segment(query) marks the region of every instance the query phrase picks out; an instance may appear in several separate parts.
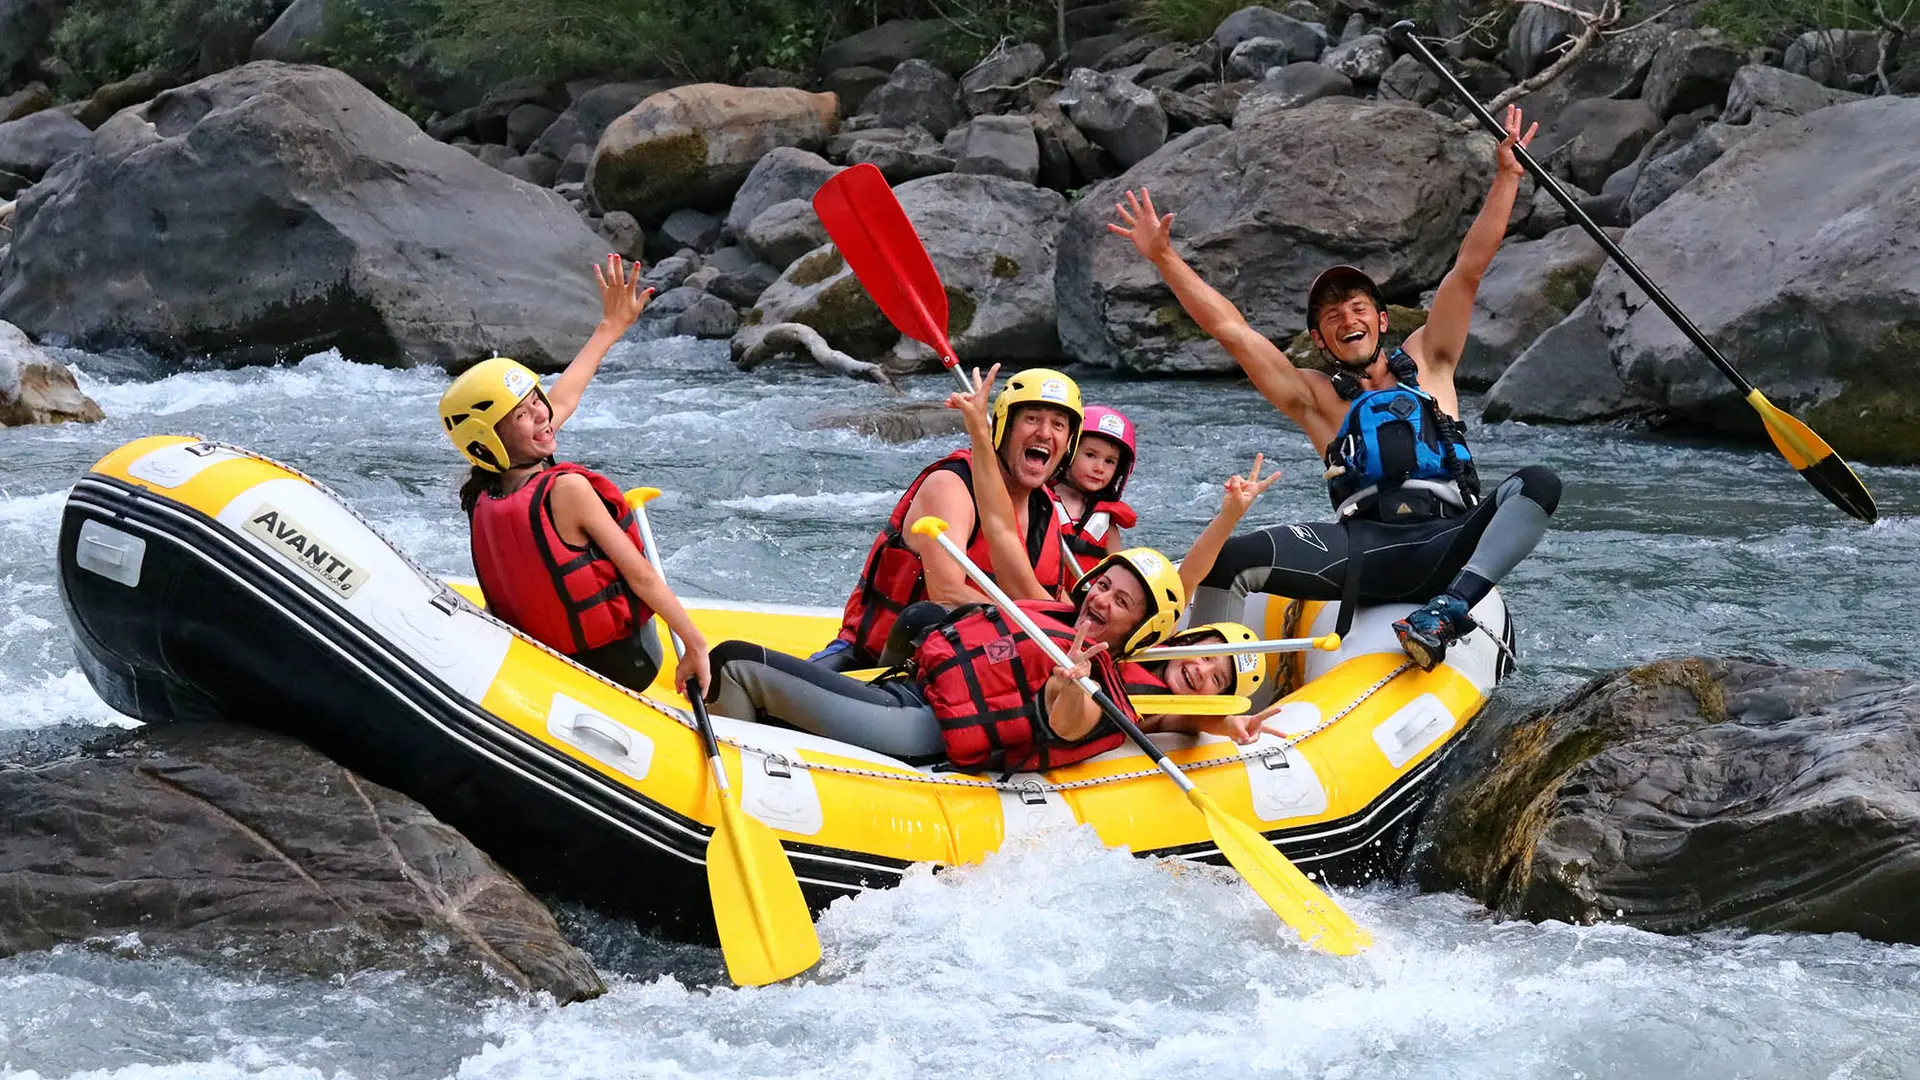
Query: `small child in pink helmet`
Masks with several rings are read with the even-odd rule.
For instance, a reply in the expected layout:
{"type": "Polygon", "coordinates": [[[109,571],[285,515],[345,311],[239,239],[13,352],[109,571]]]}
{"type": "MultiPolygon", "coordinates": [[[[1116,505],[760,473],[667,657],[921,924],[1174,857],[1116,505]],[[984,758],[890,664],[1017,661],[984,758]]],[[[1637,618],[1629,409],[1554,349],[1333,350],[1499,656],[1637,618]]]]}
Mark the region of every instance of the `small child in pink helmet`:
{"type": "Polygon", "coordinates": [[[1079,563],[1083,574],[1108,554],[1123,548],[1122,530],[1136,526],[1136,513],[1121,497],[1135,464],[1136,437],[1134,424],[1120,411],[1101,405],[1087,406],[1083,426],[1075,452],[1051,487],[1061,519],[1061,535],[1079,563]]]}

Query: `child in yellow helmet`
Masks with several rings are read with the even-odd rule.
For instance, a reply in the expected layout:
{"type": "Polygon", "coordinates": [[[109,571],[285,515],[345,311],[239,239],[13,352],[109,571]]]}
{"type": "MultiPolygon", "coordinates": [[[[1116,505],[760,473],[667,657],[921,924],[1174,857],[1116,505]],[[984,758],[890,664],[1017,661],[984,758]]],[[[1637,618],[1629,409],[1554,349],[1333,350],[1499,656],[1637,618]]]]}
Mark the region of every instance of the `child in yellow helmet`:
{"type": "Polygon", "coordinates": [[[696,677],[704,689],[709,679],[705,639],[647,558],[632,510],[611,480],[573,463],[555,461],[557,432],[573,414],[604,357],[644,310],[653,290],[640,288],[640,265],[609,254],[606,267],[594,266],[604,313],[594,333],[547,392],[533,372],[511,358],[482,361],[455,380],[442,397],[439,411],[444,432],[474,468],[461,490],[461,504],[470,519],[474,565],[490,611],[527,634],[611,679],[636,690],[646,689],[658,673],[662,653],[650,619],[656,612],[687,646],[680,677],[696,677]]]}

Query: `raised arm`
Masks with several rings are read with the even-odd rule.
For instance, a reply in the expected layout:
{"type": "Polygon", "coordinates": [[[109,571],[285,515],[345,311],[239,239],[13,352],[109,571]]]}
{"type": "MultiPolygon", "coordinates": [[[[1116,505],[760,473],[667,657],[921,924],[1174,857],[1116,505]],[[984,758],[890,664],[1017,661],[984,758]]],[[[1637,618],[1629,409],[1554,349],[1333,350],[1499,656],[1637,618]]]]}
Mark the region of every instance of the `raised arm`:
{"type": "Polygon", "coordinates": [[[610,254],[605,269],[596,263],[593,269],[601,294],[604,315],[589,340],[570,362],[547,394],[552,407],[552,426],[556,433],[577,409],[583,393],[609,350],[635,322],[651,298],[653,289],[640,289],[641,264],[637,261],[629,265],[619,256],[610,254]]]}
{"type": "Polygon", "coordinates": [[[1277,470],[1264,478],[1260,476],[1264,455],[1258,453],[1248,476],[1232,475],[1225,482],[1221,508],[1196,540],[1180,563],[1180,576],[1187,596],[1191,596],[1210,572],[1221,550],[1255,500],[1281,476],[1277,470]]]}
{"type": "Polygon", "coordinates": [[[992,393],[1000,366],[995,364],[983,378],[976,367],[969,380],[972,391],[950,393],[946,405],[962,413],[973,453],[973,494],[980,530],[987,539],[992,560],[994,581],[1013,599],[1052,599],[1038,580],[1018,526],[1015,509],[998,465],[997,451],[992,442],[990,408],[992,393]]]}
{"type": "Polygon", "coordinates": [[[1410,336],[1403,348],[1422,364],[1423,387],[1434,381],[1433,377],[1444,373],[1449,380],[1463,353],[1467,339],[1474,299],[1481,281],[1505,236],[1524,170],[1512,151],[1516,142],[1523,147],[1530,143],[1539,125],[1533,124],[1522,133],[1523,116],[1519,107],[1509,105],[1504,119],[1508,136],[1496,149],[1497,172],[1485,202],[1465,237],[1455,263],[1436,290],[1426,324],[1410,336]]]}
{"type": "Polygon", "coordinates": [[[1127,239],[1150,261],[1192,320],[1227,350],[1267,400],[1296,423],[1306,428],[1314,403],[1313,375],[1294,367],[1281,350],[1254,329],[1232,303],[1210,286],[1172,249],[1169,230],[1175,214],[1158,215],[1146,188],[1137,194],[1128,190],[1125,204],[1114,205],[1122,223],[1108,223],[1108,230],[1127,239]]]}

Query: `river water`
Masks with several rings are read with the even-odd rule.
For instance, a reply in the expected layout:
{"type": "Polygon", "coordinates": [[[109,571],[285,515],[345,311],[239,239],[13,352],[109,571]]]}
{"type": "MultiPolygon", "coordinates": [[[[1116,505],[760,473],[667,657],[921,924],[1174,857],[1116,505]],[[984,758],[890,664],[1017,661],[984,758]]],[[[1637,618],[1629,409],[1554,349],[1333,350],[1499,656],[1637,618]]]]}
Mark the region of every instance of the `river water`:
{"type": "MultiPolygon", "coordinates": [[[[744,991],[725,986],[712,950],[674,945],[578,910],[561,914],[610,982],[605,998],[560,1009],[539,998],[487,1001],[387,972],[323,982],[213,969],[149,951],[135,938],[0,960],[0,1077],[223,1078],[227,1077],[488,1078],[993,1076],[1448,1077],[1920,1077],[1920,949],[1814,935],[1660,937],[1623,928],[1495,923],[1467,899],[1380,885],[1341,898],[1378,941],[1362,959],[1337,960],[1301,950],[1226,871],[1138,861],[1068,832],[953,874],[914,873],[902,888],[838,902],[820,919],[825,961],[800,984],[744,991]]],[[[1920,470],[1861,468],[1884,519],[1863,528],[1832,509],[1767,450],[1677,445],[1630,431],[1494,425],[1473,431],[1484,477],[1537,461],[1559,469],[1567,487],[1552,533],[1504,587],[1518,624],[1522,668],[1495,699],[1496,716],[1541,706],[1606,668],[1679,652],[1729,653],[1914,675],[1905,629],[1920,610],[1920,470]]],[[[101,704],[74,666],[51,564],[64,490],[100,455],[138,435],[171,432],[222,438],[290,462],[335,486],[394,541],[437,570],[470,572],[454,491],[462,470],[434,423],[440,373],[389,371],[325,355],[285,368],[155,375],[139,359],[63,353],[110,418],[100,425],[0,431],[0,760],[44,753],[126,721],[101,704]]],[[[676,340],[619,346],[562,439],[562,453],[631,484],[664,488],[653,522],[677,588],[700,596],[838,605],[896,492],[953,439],[898,446],[806,423],[823,409],[886,403],[883,390],[786,367],[736,374],[723,346],[676,340]]],[[[1178,553],[1217,506],[1219,480],[1262,450],[1288,474],[1249,515],[1251,524],[1326,516],[1311,448],[1244,384],[1118,382],[1087,374],[1087,398],[1125,407],[1142,430],[1143,460],[1128,495],[1143,517],[1135,536],[1178,553]]],[[[942,376],[912,381],[909,397],[944,394],[942,376]]]]}

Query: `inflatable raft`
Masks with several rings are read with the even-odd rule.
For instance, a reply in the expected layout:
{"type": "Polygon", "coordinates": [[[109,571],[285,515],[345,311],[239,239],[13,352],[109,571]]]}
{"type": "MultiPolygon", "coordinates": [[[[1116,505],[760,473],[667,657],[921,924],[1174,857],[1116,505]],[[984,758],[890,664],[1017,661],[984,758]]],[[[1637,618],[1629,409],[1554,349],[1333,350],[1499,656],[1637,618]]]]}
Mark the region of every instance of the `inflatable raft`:
{"type": "MultiPolygon", "coordinates": [[[[82,669],[111,707],[146,722],[215,716],[289,732],[373,781],[412,795],[537,889],[696,936],[712,932],[702,857],[718,809],[697,736],[668,670],[647,694],[627,692],[486,615],[470,585],[444,581],[411,561],[319,482],[239,447],[163,435],[131,442],[105,457],[72,488],[59,538],[60,587],[82,669]]],[[[1207,735],[1154,736],[1193,779],[1316,878],[1346,884],[1389,873],[1402,857],[1441,762],[1505,672],[1506,612],[1496,593],[1473,612],[1483,625],[1430,674],[1408,665],[1389,628],[1405,608],[1363,609],[1341,650],[1274,657],[1271,683],[1285,693],[1281,735],[1244,747],[1207,735]]],[[[972,775],[908,765],[864,749],[771,725],[715,716],[724,759],[747,811],[777,830],[811,903],[896,882],[909,864],[974,862],[1014,837],[1077,822],[1137,854],[1220,862],[1199,812],[1131,746],[1044,775],[972,775]]],[[[805,656],[836,632],[837,610],[688,600],[710,641],[742,637],[805,656]]],[[[1254,597],[1248,622],[1271,638],[1331,630],[1335,606],[1254,597]]]]}

